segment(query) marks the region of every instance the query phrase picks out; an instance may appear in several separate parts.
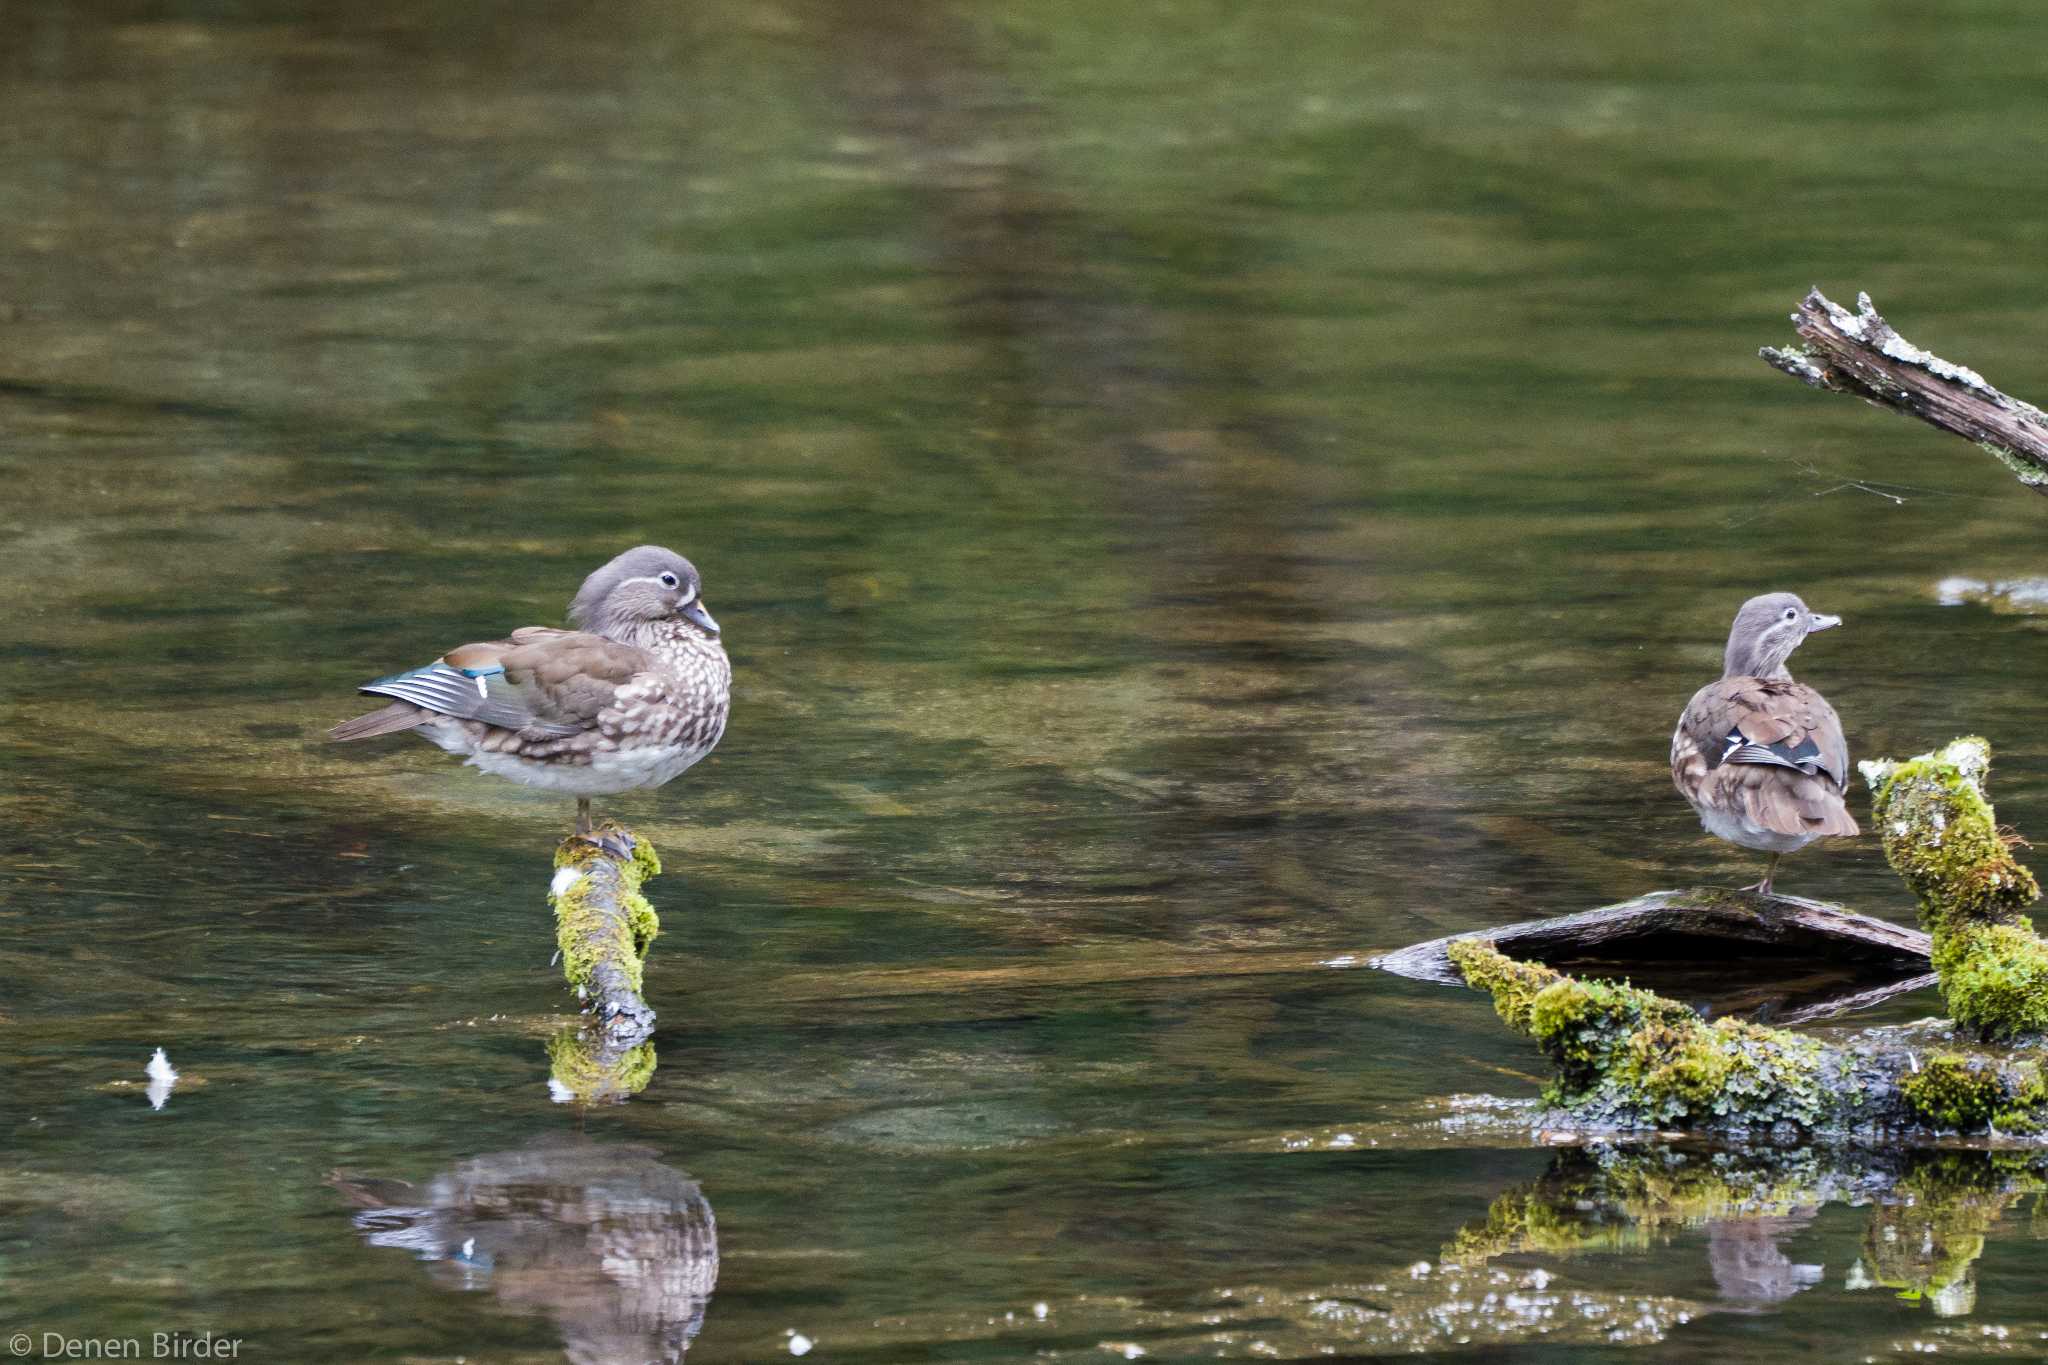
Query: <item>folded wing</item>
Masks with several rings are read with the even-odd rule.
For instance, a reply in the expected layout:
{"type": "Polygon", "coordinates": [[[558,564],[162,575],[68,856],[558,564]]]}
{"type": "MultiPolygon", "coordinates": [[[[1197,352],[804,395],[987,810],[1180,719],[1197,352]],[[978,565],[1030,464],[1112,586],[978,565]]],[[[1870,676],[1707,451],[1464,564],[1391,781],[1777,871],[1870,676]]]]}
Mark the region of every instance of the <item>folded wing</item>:
{"type": "Polygon", "coordinates": [[[1854,835],[1859,831],[1845,804],[1848,764],[1846,743],[1836,712],[1817,691],[1793,680],[1732,677],[1705,686],[1691,700],[1673,737],[1672,768],[1675,785],[1690,801],[1783,835],[1854,835]]]}
{"type": "Polygon", "coordinates": [[[532,627],[515,631],[510,639],[466,644],[426,666],[364,684],[360,692],[394,698],[394,705],[335,727],[330,737],[351,740],[410,728],[435,715],[471,720],[519,733],[527,739],[568,738],[590,729],[621,686],[652,663],[641,650],[587,633],[532,627]]]}

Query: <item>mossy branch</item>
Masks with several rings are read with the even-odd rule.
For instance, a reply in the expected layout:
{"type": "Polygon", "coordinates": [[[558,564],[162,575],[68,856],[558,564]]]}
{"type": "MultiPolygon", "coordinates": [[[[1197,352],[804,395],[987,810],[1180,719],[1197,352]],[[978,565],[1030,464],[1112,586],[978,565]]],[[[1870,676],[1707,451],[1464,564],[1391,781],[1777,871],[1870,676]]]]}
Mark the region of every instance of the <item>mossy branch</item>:
{"type": "Polygon", "coordinates": [[[2023,485],[2048,495],[2048,414],[1991,386],[1974,370],[1947,361],[1904,340],[1875,309],[1867,293],[1858,295],[1858,310],[1854,315],[1813,289],[1790,317],[1804,345],[1783,348],[1763,347],[1758,354],[1768,363],[1814,388],[1856,396],[1872,404],[1905,413],[1971,441],[1999,461],[2023,485]]]}
{"type": "Polygon", "coordinates": [[[1834,1134],[1921,1131],[2020,1134],[2048,1129],[2048,1089],[2035,1062],[1944,1051],[1926,1056],[1904,1043],[1848,1047],[1730,1017],[1708,1022],[1677,1001],[1622,983],[1582,980],[1507,957],[1485,940],[1463,939],[1451,944],[1451,956],[1469,985],[1489,992],[1503,1021],[1536,1041],[1557,1070],[1543,1097],[1558,1108],[1557,1125],[1605,1129],[1793,1129],[1834,1134]]]}
{"type": "Polygon", "coordinates": [[[1953,1042],[2033,1043],[2048,1035],[2048,949],[2022,912],[2040,893],[2033,875],[2015,860],[1985,792],[1991,755],[1989,743],[1971,736],[1905,762],[1876,761],[1862,765],[1888,859],[1917,897],[1955,1034],[1930,1052],[1926,1032],[1869,1031],[1845,1047],[1731,1017],[1708,1022],[1680,1003],[1625,983],[1576,979],[1545,966],[1511,959],[1486,939],[1453,939],[1444,950],[1466,984],[1489,992],[1503,1021],[1537,1042],[1557,1069],[1546,1095],[1568,1123],[1605,1128],[1748,1128],[1784,1126],[1827,1132],[1928,1130],[1994,1134],[2048,1133],[2048,1083],[2039,1060],[2029,1056],[1967,1051],[1953,1042]]]}
{"type": "Polygon", "coordinates": [[[608,825],[603,846],[579,836],[564,841],[555,855],[556,874],[550,892],[564,977],[596,1019],[606,1041],[615,1045],[641,1041],[652,1033],[656,1015],[642,997],[645,959],[659,928],[658,916],[640,890],[646,880],[660,874],[661,864],[650,844],[608,825]]]}
{"type": "Polygon", "coordinates": [[[1921,922],[1932,939],[1932,960],[1951,1019],[1986,1041],[2004,1041],[2048,1035],[2048,950],[2023,912],[2041,893],[2032,873],[2013,858],[2011,843],[1999,832],[1985,789],[1992,754],[1988,742],[1969,736],[1904,762],[1877,760],[1860,765],[1874,796],[1873,809],[1888,861],[1916,895],[1921,922]]]}

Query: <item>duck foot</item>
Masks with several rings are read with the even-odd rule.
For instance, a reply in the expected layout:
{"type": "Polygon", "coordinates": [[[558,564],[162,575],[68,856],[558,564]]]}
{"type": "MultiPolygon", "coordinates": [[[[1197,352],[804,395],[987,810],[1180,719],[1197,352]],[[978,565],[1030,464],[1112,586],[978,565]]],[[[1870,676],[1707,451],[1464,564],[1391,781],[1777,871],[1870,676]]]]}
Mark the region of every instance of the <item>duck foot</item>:
{"type": "Polygon", "coordinates": [[[1760,897],[1767,898],[1773,894],[1772,886],[1775,869],[1781,855],[1774,852],[1771,856],[1762,879],[1758,883],[1739,889],[1742,894],[1753,894],[1760,897]]]}
{"type": "Polygon", "coordinates": [[[606,854],[623,862],[632,861],[636,841],[631,833],[618,825],[609,822],[595,829],[578,829],[571,838],[593,845],[606,854]]]}

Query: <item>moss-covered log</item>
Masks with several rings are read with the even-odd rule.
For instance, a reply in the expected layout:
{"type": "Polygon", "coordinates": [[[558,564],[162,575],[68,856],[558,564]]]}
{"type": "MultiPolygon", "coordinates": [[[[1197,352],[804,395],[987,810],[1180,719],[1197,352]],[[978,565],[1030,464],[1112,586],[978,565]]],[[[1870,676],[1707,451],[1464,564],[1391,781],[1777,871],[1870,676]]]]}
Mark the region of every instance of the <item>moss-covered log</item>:
{"type": "Polygon", "coordinates": [[[2015,861],[1984,791],[1991,753],[1983,739],[1968,738],[1902,763],[1880,761],[1863,765],[1889,860],[1916,894],[1954,1026],[1937,1035],[1924,1029],[1870,1030],[1841,1045],[1731,1017],[1709,1022],[1678,1001],[1624,983],[1580,979],[1502,954],[1491,941],[1469,938],[1449,942],[1445,953],[1467,984],[1489,992],[1503,1021],[1536,1041],[1557,1069],[1545,1097],[1560,1109],[1557,1124],[1604,1128],[1750,1129],[1782,1127],[1829,1133],[1936,1131],[2013,1135],[2048,1133],[2048,1086],[2040,1059],[2027,1050],[1982,1051],[1967,1043],[2036,1043],[2048,1028],[2048,952],[2021,910],[2039,895],[2033,875],[2015,861]]]}
{"type": "Polygon", "coordinates": [[[1451,944],[1450,954],[1469,985],[1490,992],[1499,1015],[1511,1027],[1535,1040],[1556,1069],[1544,1097],[1559,1110],[1543,1126],[1603,1129],[1785,1129],[1841,1135],[1921,1130],[2019,1135],[2048,1129],[2048,1093],[2034,1059],[1927,1050],[1925,1037],[1893,1040],[1873,1029],[1848,1046],[1731,1017],[1709,1022],[1677,1001],[1622,983],[1572,978],[1545,967],[1508,958],[1484,940],[1466,939],[1451,944]]]}
{"type": "Polygon", "coordinates": [[[2033,874],[2012,857],[2012,842],[1999,831],[1985,789],[1992,754],[1986,741],[1972,736],[1902,763],[1880,760],[1860,765],[1874,796],[1874,812],[1888,860],[1917,897],[1921,922],[1933,942],[1932,958],[1951,1019],[1986,1041],[2037,1039],[2048,1032],[2048,950],[2022,911],[2041,894],[2033,874]]]}
{"type": "Polygon", "coordinates": [[[1994,457],[2025,486],[2048,495],[2048,414],[1991,386],[1973,370],[1945,360],[1903,340],[1876,310],[1867,294],[1860,294],[1854,315],[1814,289],[1791,316],[1803,345],[1759,350],[1767,363],[1815,388],[1857,396],[1874,405],[1910,415],[1969,440],[1994,457]]]}
{"type": "Polygon", "coordinates": [[[656,1016],[642,996],[645,959],[659,928],[658,916],[640,890],[644,882],[662,871],[652,845],[608,825],[603,845],[577,836],[564,841],[557,852],[550,898],[555,913],[560,961],[565,978],[593,1017],[605,1043],[615,1046],[635,1044],[651,1035],[656,1016]]]}

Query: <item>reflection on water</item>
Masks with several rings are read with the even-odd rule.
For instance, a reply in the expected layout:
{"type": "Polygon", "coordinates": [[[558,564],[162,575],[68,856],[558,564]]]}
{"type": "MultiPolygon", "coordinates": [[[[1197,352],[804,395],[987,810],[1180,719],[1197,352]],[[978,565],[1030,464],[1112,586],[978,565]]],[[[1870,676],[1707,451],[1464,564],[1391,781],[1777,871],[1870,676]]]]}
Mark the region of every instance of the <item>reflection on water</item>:
{"type": "Polygon", "coordinates": [[[404,1248],[429,1265],[435,1281],[448,1289],[487,1290],[508,1310],[548,1315],[561,1332],[569,1359],[580,1365],[642,1365],[680,1360],[702,1327],[719,1269],[717,1233],[711,1208],[697,1184],[642,1149],[613,1144],[544,1140],[521,1150],[477,1156],[431,1178],[422,1186],[336,1174],[332,1183],[363,1210],[352,1220],[370,1246],[404,1248]]]}
{"type": "Polygon", "coordinates": [[[1825,1266],[1791,1259],[1784,1244],[1805,1234],[1830,1202],[1869,1208],[1861,1254],[1841,1281],[1847,1290],[1888,1287],[1944,1316],[1967,1314],[1975,1305],[1976,1264],[1985,1251],[1986,1234],[2015,1201],[2048,1191],[2048,1155],[2017,1152],[1724,1151],[1651,1147],[1576,1150],[1560,1153],[1542,1179],[1496,1197],[1483,1222],[1459,1230],[1442,1252],[1446,1264],[1476,1266],[1534,1251],[1554,1256],[1647,1249],[1704,1228],[1706,1262],[1722,1308],[1753,1309],[1773,1305],[1822,1283],[1825,1266]]]}
{"type": "Polygon", "coordinates": [[[547,1042],[549,1096],[559,1103],[602,1104],[622,1102],[643,1091],[651,1079],[658,1061],[653,1040],[620,1042],[600,1033],[585,1021],[559,1029],[547,1042]]]}

